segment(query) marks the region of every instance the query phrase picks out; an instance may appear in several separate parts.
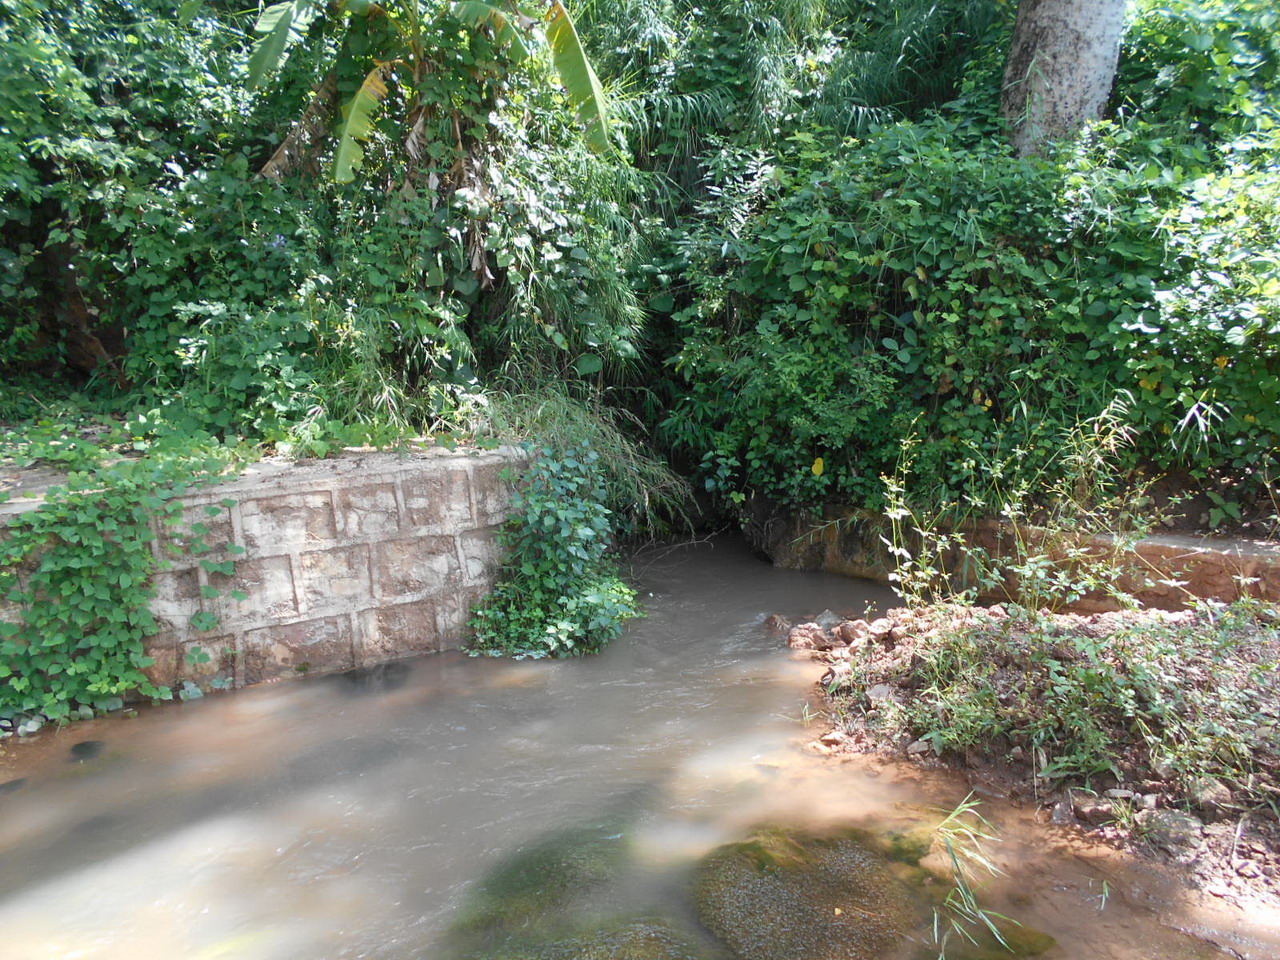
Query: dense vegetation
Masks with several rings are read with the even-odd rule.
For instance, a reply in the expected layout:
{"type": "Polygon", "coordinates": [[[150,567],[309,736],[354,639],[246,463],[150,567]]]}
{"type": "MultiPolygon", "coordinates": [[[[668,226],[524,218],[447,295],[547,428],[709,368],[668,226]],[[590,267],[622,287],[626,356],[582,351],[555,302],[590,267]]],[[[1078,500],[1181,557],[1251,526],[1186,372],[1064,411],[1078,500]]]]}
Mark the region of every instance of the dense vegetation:
{"type": "MultiPolygon", "coordinates": [[[[16,424],[7,450],[17,463],[51,455],[22,442],[32,418],[59,424],[107,423],[112,451],[177,439],[193,449],[323,455],[348,444],[517,436],[552,445],[543,484],[572,460],[577,509],[594,518],[601,484],[613,519],[635,528],[678,512],[681,491],[664,458],[730,510],[759,494],[796,509],[834,501],[878,508],[905,439],[916,438],[916,492],[937,502],[984,494],[993,474],[1032,481],[1051,465],[1064,433],[1121,399],[1135,433],[1123,470],[1177,473],[1210,489],[1222,519],[1272,491],[1280,433],[1280,178],[1276,100],[1280,17],[1266,0],[1144,0],[1135,4],[1108,119],[1041,158],[1015,158],[996,112],[1014,5],[1000,0],[588,0],[571,5],[585,50],[610,98],[603,115],[556,3],[528,6],[420,0],[275,3],[262,13],[220,0],[4,0],[0,7],[0,419],[16,424]],[[573,452],[605,436],[594,462],[573,452]]],[[[601,614],[601,632],[574,644],[590,648],[617,628],[617,617],[601,614]]],[[[630,602],[616,583],[602,594],[620,616],[630,602]]]]}

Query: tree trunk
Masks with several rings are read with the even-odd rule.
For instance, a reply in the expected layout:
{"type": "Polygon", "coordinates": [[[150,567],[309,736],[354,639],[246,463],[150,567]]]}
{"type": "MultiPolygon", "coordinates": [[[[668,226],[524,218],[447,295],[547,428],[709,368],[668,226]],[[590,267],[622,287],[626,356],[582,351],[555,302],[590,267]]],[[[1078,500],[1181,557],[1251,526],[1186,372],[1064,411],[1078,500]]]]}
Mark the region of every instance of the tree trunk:
{"type": "Polygon", "coordinates": [[[1069,138],[1088,120],[1100,118],[1110,93],[1118,63],[1125,16],[1126,0],[1021,0],[1003,82],[1000,113],[1011,123],[1011,139],[1020,157],[1039,153],[1051,141],[1069,138]]]}

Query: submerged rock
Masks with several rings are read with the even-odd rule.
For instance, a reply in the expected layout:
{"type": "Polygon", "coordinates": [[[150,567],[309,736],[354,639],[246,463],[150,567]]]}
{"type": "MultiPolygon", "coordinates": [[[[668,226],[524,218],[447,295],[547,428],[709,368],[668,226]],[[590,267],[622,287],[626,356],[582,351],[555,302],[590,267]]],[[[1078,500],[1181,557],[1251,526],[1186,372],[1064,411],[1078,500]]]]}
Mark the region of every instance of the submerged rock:
{"type": "Polygon", "coordinates": [[[639,919],[620,923],[548,943],[524,944],[489,955],[485,960],[705,960],[702,956],[665,922],[646,919],[639,919]]]}
{"type": "Polygon", "coordinates": [[[85,740],[72,745],[69,751],[69,760],[73,762],[80,762],[98,757],[105,748],[105,742],[98,740],[85,740]]]}
{"type": "Polygon", "coordinates": [[[742,960],[880,960],[898,947],[919,919],[903,883],[894,874],[885,859],[871,849],[856,830],[824,835],[766,829],[744,842],[721,846],[699,865],[694,891],[699,915],[704,925],[742,960]]]}
{"type": "Polygon", "coordinates": [[[537,951],[550,948],[574,933],[579,925],[572,918],[582,913],[592,894],[611,880],[627,849],[621,835],[609,827],[555,834],[499,863],[465,905],[451,931],[450,940],[456,955],[467,957],[545,956],[537,951]]]}

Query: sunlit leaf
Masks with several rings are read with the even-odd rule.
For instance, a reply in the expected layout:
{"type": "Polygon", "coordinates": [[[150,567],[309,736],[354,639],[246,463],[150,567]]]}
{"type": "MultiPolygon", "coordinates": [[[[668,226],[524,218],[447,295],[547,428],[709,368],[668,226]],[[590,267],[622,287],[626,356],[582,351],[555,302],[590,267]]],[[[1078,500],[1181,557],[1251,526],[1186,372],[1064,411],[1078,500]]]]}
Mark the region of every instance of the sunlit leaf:
{"type": "Polygon", "coordinates": [[[203,6],[205,0],[185,0],[179,8],[178,15],[179,23],[183,25],[189,24],[194,18],[203,6]]]}
{"type": "Polygon", "coordinates": [[[603,89],[586,55],[572,20],[561,0],[553,0],[547,16],[546,34],[552,53],[554,64],[570,100],[585,128],[585,136],[589,146],[598,151],[608,151],[611,147],[608,105],[603,89]]]}
{"type": "Polygon", "coordinates": [[[314,0],[286,0],[267,7],[260,16],[254,27],[254,33],[259,35],[250,58],[248,84],[250,88],[257,87],[265,77],[274,72],[282,65],[291,47],[302,39],[314,18],[316,7],[314,0]]]}
{"type": "Polygon", "coordinates": [[[387,64],[379,63],[366,77],[360,88],[343,108],[343,119],[338,131],[339,143],[335,154],[333,175],[336,182],[347,183],[353,180],[355,170],[362,166],[364,154],[359,142],[366,140],[372,135],[374,128],[372,117],[374,112],[388,94],[388,88],[384,79],[387,64]]]}

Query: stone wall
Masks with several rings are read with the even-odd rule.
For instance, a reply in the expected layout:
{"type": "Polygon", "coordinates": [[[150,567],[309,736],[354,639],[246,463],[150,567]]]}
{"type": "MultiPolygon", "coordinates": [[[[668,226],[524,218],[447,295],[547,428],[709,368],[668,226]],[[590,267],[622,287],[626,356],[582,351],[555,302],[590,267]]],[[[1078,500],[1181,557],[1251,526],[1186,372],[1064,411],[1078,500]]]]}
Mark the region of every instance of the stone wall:
{"type": "Polygon", "coordinates": [[[163,628],[149,643],[155,681],[171,685],[232,676],[237,686],[308,672],[333,672],[406,656],[459,647],[466,638],[469,608],[492,588],[500,557],[495,537],[509,510],[509,491],[499,474],[519,458],[516,450],[464,453],[431,450],[405,454],[369,453],[304,464],[269,464],[252,467],[238,480],[184,497],[184,525],[161,530],[155,545],[158,558],[166,554],[166,544],[198,522],[208,527],[207,542],[243,545],[233,576],[207,572],[195,558],[184,558],[156,575],[153,608],[163,628]],[[201,610],[217,615],[218,625],[210,631],[198,631],[191,621],[201,610]],[[188,655],[196,645],[212,658],[205,664],[188,655]]]}
{"type": "MultiPolygon", "coordinates": [[[[506,447],[495,451],[465,453],[431,449],[405,453],[357,453],[326,461],[259,463],[231,482],[200,489],[183,497],[181,523],[156,524],[153,610],[162,628],[146,645],[156,665],[148,671],[156,683],[177,687],[185,680],[204,685],[219,677],[238,686],[300,674],[334,672],[396,658],[459,647],[467,637],[468,610],[492,589],[501,557],[495,537],[509,510],[510,490],[499,474],[523,455],[506,447]],[[175,548],[200,534],[211,549],[197,556],[175,548]],[[201,560],[236,560],[233,575],[208,570],[201,560]],[[225,550],[228,543],[244,548],[237,557],[225,550]],[[200,629],[213,615],[217,626],[200,629]]],[[[32,498],[3,504],[0,514],[37,508],[42,500],[36,488],[32,498]]],[[[39,488],[58,479],[41,476],[39,488]]]]}
{"type": "MultiPolygon", "coordinates": [[[[1140,540],[1122,561],[1136,572],[1124,586],[1147,607],[1171,610],[1183,609],[1196,599],[1234,600],[1247,595],[1271,602],[1280,602],[1280,544],[1272,542],[1171,535],[1162,535],[1140,540]]],[[[828,510],[822,517],[805,517],[787,513],[762,500],[756,500],[746,534],[754,547],[780,567],[830,572],[887,582],[895,566],[889,543],[893,536],[886,518],[853,510],[828,510]]],[[[993,520],[968,524],[960,531],[969,543],[996,557],[1009,554],[1013,542],[1008,526],[993,520]]],[[[1074,606],[1083,613],[1114,609],[1115,603],[1103,597],[1088,597],[1074,606]]],[[[962,572],[963,559],[957,549],[952,556],[954,575],[962,572]]],[[[1112,544],[1103,537],[1096,541],[1099,552],[1110,550],[1112,544]]],[[[1008,599],[1002,594],[987,596],[988,601],[1008,599]]],[[[1035,536],[1035,530],[1024,530],[1024,536],[1035,536]]],[[[1016,584],[1009,583],[1008,591],[1016,591],[1016,584]]]]}

